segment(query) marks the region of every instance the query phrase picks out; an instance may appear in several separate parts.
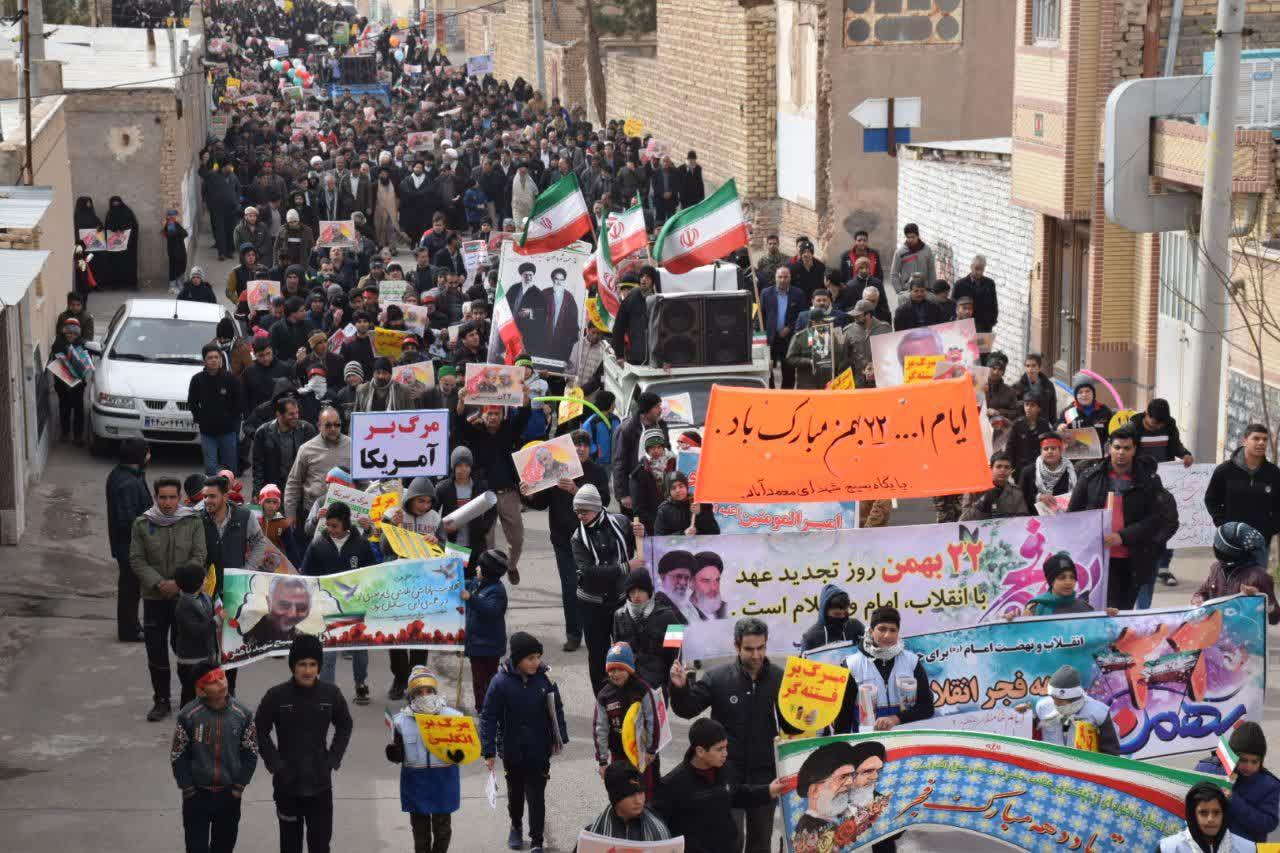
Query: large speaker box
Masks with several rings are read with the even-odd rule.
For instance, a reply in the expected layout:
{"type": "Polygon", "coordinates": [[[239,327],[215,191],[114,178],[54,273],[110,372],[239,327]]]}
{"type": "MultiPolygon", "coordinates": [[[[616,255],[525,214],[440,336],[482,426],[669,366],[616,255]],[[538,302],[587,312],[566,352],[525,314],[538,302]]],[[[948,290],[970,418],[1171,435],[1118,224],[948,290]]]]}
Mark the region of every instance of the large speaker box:
{"type": "Polygon", "coordinates": [[[339,59],[340,64],[341,78],[336,81],[339,85],[346,84],[372,84],[377,82],[377,76],[376,57],[369,55],[359,55],[357,56],[346,56],[339,59]]]}
{"type": "Polygon", "coordinates": [[[649,363],[654,366],[669,365],[673,367],[720,366],[750,363],[752,338],[751,319],[751,294],[744,291],[732,291],[650,296],[647,301],[649,321],[649,363]]]}

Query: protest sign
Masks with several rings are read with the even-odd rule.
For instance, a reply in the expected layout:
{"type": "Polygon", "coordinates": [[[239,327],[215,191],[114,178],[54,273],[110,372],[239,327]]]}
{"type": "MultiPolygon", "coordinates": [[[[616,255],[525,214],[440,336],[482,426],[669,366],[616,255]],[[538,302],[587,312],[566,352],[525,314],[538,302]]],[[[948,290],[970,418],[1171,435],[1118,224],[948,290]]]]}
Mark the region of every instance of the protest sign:
{"type": "Polygon", "coordinates": [[[798,649],[803,631],[819,620],[818,599],[824,584],[837,584],[849,595],[851,615],[866,621],[877,606],[890,605],[900,610],[904,634],[970,625],[1022,610],[1031,598],[1045,590],[1042,561],[1061,549],[1074,555],[1080,588],[1098,608],[1105,605],[1106,552],[1102,544],[1102,510],[1051,517],[1023,517],[954,524],[744,535],[648,536],[645,552],[656,588],[665,593],[690,623],[684,639],[686,659],[708,658],[732,654],[734,621],[743,616],[760,616],[770,627],[770,647],[780,652],[798,649]],[[716,578],[696,578],[701,570],[710,575],[712,564],[705,559],[688,569],[694,554],[716,556],[724,568],[716,578]],[[665,574],[657,571],[665,554],[684,552],[667,563],[665,574]]]}
{"type": "MultiPolygon", "coordinates": [[[[427,306],[410,304],[401,302],[399,306],[402,311],[406,328],[421,336],[425,334],[429,325],[431,311],[427,306]]],[[[425,347],[430,341],[423,341],[425,347]]]]}
{"type": "Polygon", "coordinates": [[[629,137],[641,137],[645,126],[643,120],[636,117],[628,117],[624,123],[623,129],[625,134],[629,137]]]}
{"type": "Polygon", "coordinates": [[[979,423],[980,417],[972,384],[966,377],[907,386],[842,392],[752,389],[714,385],[707,409],[703,455],[699,468],[699,500],[733,502],[819,501],[919,497],[990,489],[991,477],[979,423]]]}
{"type": "Polygon", "coordinates": [[[468,363],[465,367],[465,402],[469,405],[492,405],[514,407],[520,407],[524,401],[523,367],[468,363]]]}
{"type": "Polygon", "coordinates": [[[393,412],[353,412],[351,417],[352,461],[351,475],[357,479],[379,479],[393,477],[440,476],[448,472],[449,447],[448,442],[448,410],[413,410],[393,412]]]}
{"type": "Polygon", "coordinates": [[[284,40],[273,37],[267,37],[266,42],[268,47],[276,58],[283,58],[288,56],[289,50],[289,46],[284,40]]]}
{"type": "MultiPolygon", "coordinates": [[[[904,646],[921,657],[934,698],[936,716],[1033,702],[1046,695],[1050,676],[1061,665],[1070,664],[1080,672],[1087,694],[1107,705],[1120,741],[1120,753],[1143,759],[1214,748],[1217,738],[1242,719],[1261,719],[1265,681],[1265,605],[1262,596],[1237,596],[1209,601],[1202,606],[1128,612],[1109,618],[1104,612],[1025,618],[906,636],[904,646]]],[[[811,651],[805,656],[831,663],[844,660],[852,650],[844,643],[811,651]]]]}
{"type": "Polygon", "coordinates": [[[345,21],[337,21],[333,23],[332,40],[334,45],[344,47],[350,43],[350,29],[345,21]]]}
{"type": "Polygon", "coordinates": [[[684,853],[685,847],[683,835],[670,840],[654,841],[628,841],[620,842],[616,839],[599,835],[583,828],[577,839],[577,853],[684,853]]]}
{"type": "Polygon", "coordinates": [[[106,231],[106,251],[115,253],[127,251],[131,236],[132,229],[126,229],[122,230],[112,230],[106,231]]]}
{"type": "Polygon", "coordinates": [[[336,354],[340,353],[344,343],[356,337],[356,329],[354,324],[348,323],[347,325],[335,331],[329,338],[328,343],[329,351],[336,354]]]}
{"type": "Polygon", "coordinates": [[[462,242],[461,251],[466,272],[469,280],[480,265],[489,263],[489,258],[484,239],[462,242]]]}
{"type": "Polygon", "coordinates": [[[694,425],[693,406],[691,396],[687,391],[673,396],[661,398],[661,417],[670,424],[687,425],[694,425]]]}
{"type": "Polygon", "coordinates": [[[320,121],[320,111],[295,111],[292,118],[294,128],[302,130],[315,129],[319,127],[320,121]]]}
{"type": "Polygon", "coordinates": [[[937,367],[943,360],[941,355],[926,355],[924,356],[908,356],[904,359],[903,368],[903,383],[908,384],[934,380],[937,367]]]}
{"type": "Polygon", "coordinates": [[[230,126],[230,117],[224,114],[216,114],[209,117],[209,133],[211,137],[220,142],[225,140],[226,134],[230,126]]]}
{"type": "Polygon", "coordinates": [[[1091,427],[1068,429],[1062,457],[1069,460],[1078,460],[1099,459],[1102,455],[1102,449],[1100,437],[1097,431],[1091,427]]]}
{"type": "Polygon", "coordinates": [[[398,360],[402,353],[403,341],[409,332],[381,327],[375,327],[372,348],[376,357],[387,357],[393,361],[398,360]]]}
{"type": "Polygon", "coordinates": [[[841,711],[849,678],[849,671],[842,666],[790,655],[786,660],[783,676],[778,694],[778,709],[783,720],[795,729],[802,732],[815,732],[832,725],[841,711]]]}
{"type": "Polygon", "coordinates": [[[402,280],[388,280],[378,283],[378,302],[379,308],[384,308],[390,304],[399,304],[404,302],[405,295],[409,288],[409,282],[402,280]]]}
{"type": "Polygon", "coordinates": [[[564,397],[558,404],[557,413],[557,423],[565,424],[577,418],[581,417],[584,412],[583,402],[585,398],[583,389],[577,385],[573,387],[566,389],[564,397]]]}
{"type": "MultiPolygon", "coordinates": [[[[908,359],[933,356],[968,367],[979,364],[979,349],[976,340],[976,330],[972,319],[965,319],[896,332],[875,335],[870,340],[876,385],[881,388],[903,384],[908,381],[906,371],[908,359]]],[[[927,380],[935,374],[931,369],[926,375],[921,371],[919,380],[927,380]]],[[[911,364],[923,364],[914,360],[911,364]]]]}
{"type": "Polygon", "coordinates": [[[406,386],[413,394],[418,395],[433,387],[435,382],[433,361],[423,361],[415,363],[395,366],[392,371],[392,380],[406,386]]]}
{"type": "Polygon", "coordinates": [[[1216,465],[1209,463],[1197,463],[1187,467],[1179,461],[1158,464],[1158,472],[1164,486],[1173,496],[1177,504],[1179,528],[1165,546],[1170,549],[1197,547],[1207,547],[1212,545],[1216,528],[1204,502],[1205,492],[1216,465]]]}
{"type": "Polygon", "coordinates": [[[221,629],[222,666],[235,667],[269,656],[287,654],[295,634],[318,634],[327,649],[414,648],[461,650],[464,636],[464,609],[461,596],[464,562],[455,556],[424,560],[399,560],[319,577],[225,569],[222,594],[224,613],[221,629]]]}
{"type": "Polygon", "coordinates": [[[342,503],[351,509],[353,520],[359,517],[371,518],[373,502],[376,496],[368,492],[343,485],[339,483],[329,483],[323,503],[326,508],[335,503],[342,503]]]}
{"type": "Polygon", "coordinates": [[[430,150],[434,147],[435,139],[435,133],[432,131],[420,131],[406,134],[406,143],[410,150],[415,151],[421,151],[430,150]]]}
{"type": "Polygon", "coordinates": [[[474,762],[480,755],[481,745],[474,718],[460,715],[432,715],[415,713],[414,717],[425,746],[433,756],[447,763],[460,765],[474,762]]]}
{"type": "Polygon", "coordinates": [[[468,76],[479,76],[492,73],[493,69],[493,57],[486,54],[467,58],[466,68],[468,76]]]}
{"type": "Polygon", "coordinates": [[[84,244],[85,252],[106,251],[107,247],[105,240],[105,235],[102,230],[94,228],[83,228],[78,230],[78,236],[80,240],[84,244]]]}
{"type": "Polygon", "coordinates": [[[379,522],[379,528],[385,541],[398,556],[408,559],[422,559],[443,556],[447,552],[438,545],[427,540],[423,535],[386,522],[379,522]]]}
{"type": "Polygon", "coordinates": [[[581,270],[592,254],[575,245],[550,252],[526,255],[517,253],[513,242],[504,242],[501,247],[497,299],[505,300],[505,305],[495,305],[488,352],[490,362],[505,362],[507,344],[499,333],[504,326],[503,317],[510,316],[520,339],[516,345],[540,368],[563,371],[573,346],[582,336],[585,320],[586,290],[581,270]]]}
{"type": "Polygon", "coordinates": [[[791,853],[847,853],[893,836],[905,829],[925,825],[949,827],[993,839],[998,846],[1030,851],[1057,850],[1122,851],[1155,850],[1161,838],[1186,828],[1184,797],[1197,782],[1210,781],[1227,790],[1228,779],[1022,739],[983,733],[897,730],[778,742],[776,771],[791,784],[782,797],[782,835],[791,853]],[[837,766],[827,770],[834,756],[848,753],[855,764],[849,799],[830,796],[837,766]],[[856,775],[857,768],[875,758],[883,763],[878,775],[856,775]],[[799,776],[806,780],[806,791],[795,788],[799,776]]]}
{"type": "Polygon", "coordinates": [[[826,390],[853,390],[856,384],[853,375],[852,368],[848,367],[836,377],[826,384],[826,390]]]}
{"type": "Polygon", "coordinates": [[[356,232],[353,220],[330,221],[321,220],[319,224],[318,237],[315,246],[330,248],[336,247],[343,248],[355,248],[355,238],[356,232]]]}
{"type": "Polygon", "coordinates": [[[532,494],[554,486],[562,479],[574,479],[582,475],[582,467],[570,434],[564,434],[548,441],[528,445],[512,455],[521,483],[530,485],[532,494]]]}
{"type": "MultiPolygon", "coordinates": [[[[247,304],[251,313],[269,311],[271,307],[271,300],[282,295],[281,283],[273,280],[254,280],[247,283],[245,294],[247,304]]],[[[282,358],[288,356],[282,353],[282,358]]]]}
{"type": "Polygon", "coordinates": [[[853,502],[835,503],[713,504],[713,514],[722,535],[788,532],[801,532],[850,530],[858,528],[858,502],[853,502]]]}

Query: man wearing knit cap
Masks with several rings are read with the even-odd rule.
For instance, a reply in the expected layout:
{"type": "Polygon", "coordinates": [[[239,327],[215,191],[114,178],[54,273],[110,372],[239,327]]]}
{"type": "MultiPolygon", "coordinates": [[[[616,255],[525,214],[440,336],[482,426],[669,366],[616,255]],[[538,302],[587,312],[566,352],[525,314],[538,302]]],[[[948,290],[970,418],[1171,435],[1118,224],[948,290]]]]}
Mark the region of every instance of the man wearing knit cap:
{"type": "MultiPolygon", "coordinates": [[[[861,684],[874,686],[875,717],[874,731],[890,730],[903,723],[933,718],[934,702],[922,661],[918,655],[904,649],[900,636],[900,614],[894,607],[884,606],[873,611],[861,644],[844,662],[850,671],[851,682],[846,689],[856,698],[861,684]]],[[[860,723],[855,719],[851,730],[860,731],[860,723]]]]}
{"type": "Polygon", "coordinates": [[[392,383],[392,374],[393,366],[389,358],[379,357],[375,361],[371,380],[359,386],[355,394],[354,412],[404,411],[412,408],[413,403],[408,390],[402,383],[392,383]]]}
{"type": "Polygon", "coordinates": [[[530,853],[543,853],[545,813],[545,790],[549,777],[551,756],[559,754],[569,739],[558,686],[550,679],[547,668],[542,662],[543,647],[536,638],[526,632],[517,632],[510,637],[510,654],[489,686],[480,717],[480,736],[485,764],[492,772],[500,747],[507,787],[508,809],[511,825],[507,843],[511,850],[520,850],[523,844],[523,819],[526,802],[529,810],[530,853]]]}
{"type": "Polygon", "coordinates": [[[806,809],[796,822],[793,841],[811,841],[819,849],[828,849],[838,827],[851,820],[861,836],[888,805],[889,797],[875,791],[875,785],[885,763],[886,753],[884,746],[876,741],[862,741],[857,743],[835,742],[820,747],[808,755],[797,773],[797,793],[806,804],[806,809]]]}
{"type": "Polygon", "coordinates": [[[605,512],[600,491],[588,483],[577,490],[573,500],[573,509],[579,524],[571,539],[570,544],[578,576],[577,595],[579,618],[588,652],[588,671],[594,693],[598,694],[605,681],[605,658],[609,646],[613,614],[621,603],[621,587],[623,579],[630,570],[644,566],[644,558],[636,556],[636,540],[643,537],[643,526],[637,521],[629,521],[625,516],[605,512]]]}
{"type": "Polygon", "coordinates": [[[318,679],[324,650],[319,637],[302,633],[294,638],[288,656],[292,678],[267,690],[255,714],[260,755],[272,777],[282,853],[302,850],[304,834],[310,851],[328,851],[333,827],[332,773],[340,768],[354,725],[344,697],[338,685],[318,679]]]}
{"type": "Polygon", "coordinates": [[[625,759],[610,764],[602,773],[610,804],[594,821],[585,827],[586,831],[608,838],[636,842],[647,842],[669,840],[672,836],[663,821],[646,806],[647,797],[641,774],[625,759]]]}
{"type": "Polygon", "coordinates": [[[355,360],[346,362],[343,371],[343,387],[334,395],[334,404],[341,414],[342,427],[345,432],[349,431],[350,417],[355,405],[355,396],[358,389],[364,382],[365,376],[364,369],[360,362],[355,360]]]}
{"type": "Polygon", "coordinates": [[[1049,696],[1039,699],[1034,706],[1036,738],[1048,743],[1111,755],[1120,755],[1118,737],[1107,705],[1085,694],[1079,671],[1069,665],[1063,665],[1050,677],[1049,696]]]}

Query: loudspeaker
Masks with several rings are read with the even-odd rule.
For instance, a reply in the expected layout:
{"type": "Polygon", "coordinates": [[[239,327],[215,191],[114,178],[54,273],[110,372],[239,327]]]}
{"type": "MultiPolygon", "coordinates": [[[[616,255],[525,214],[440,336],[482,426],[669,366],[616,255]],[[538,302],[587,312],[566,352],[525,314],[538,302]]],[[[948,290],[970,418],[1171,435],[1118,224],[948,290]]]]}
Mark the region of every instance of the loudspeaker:
{"type": "Polygon", "coordinates": [[[647,298],[649,358],[650,365],[679,367],[736,365],[751,362],[751,294],[743,291],[665,295],[655,294],[647,298]]]}

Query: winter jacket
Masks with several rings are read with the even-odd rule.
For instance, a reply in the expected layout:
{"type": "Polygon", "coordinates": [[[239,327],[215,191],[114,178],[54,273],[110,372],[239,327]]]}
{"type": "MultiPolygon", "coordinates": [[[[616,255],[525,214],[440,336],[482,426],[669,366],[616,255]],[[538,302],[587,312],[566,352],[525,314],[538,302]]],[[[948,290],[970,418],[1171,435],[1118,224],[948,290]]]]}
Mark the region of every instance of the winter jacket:
{"type": "Polygon", "coordinates": [[[656,754],[658,750],[659,726],[658,715],[650,685],[636,675],[632,675],[620,688],[607,678],[596,699],[593,714],[593,732],[596,762],[602,766],[625,757],[622,733],[624,719],[633,704],[640,704],[637,749],[647,753],[656,754]]]}
{"type": "Polygon", "coordinates": [[[961,296],[968,296],[973,298],[975,330],[980,333],[993,332],[998,319],[998,297],[995,282],[987,276],[983,276],[975,281],[971,274],[956,280],[951,293],[952,299],[958,301],[961,296]]]}
{"type": "Polygon", "coordinates": [[[242,568],[258,570],[265,555],[267,540],[259,521],[259,516],[246,507],[229,504],[226,518],[221,529],[207,511],[201,512],[205,535],[207,558],[216,570],[215,598],[221,594],[224,568],[242,568]]]}
{"type": "Polygon", "coordinates": [[[474,460],[473,473],[482,474],[493,491],[500,492],[518,487],[519,480],[511,454],[518,448],[518,440],[530,415],[529,407],[525,406],[515,410],[514,414],[505,418],[495,433],[482,424],[472,424],[455,412],[451,420],[450,439],[452,446],[466,445],[472,452],[474,460]]]}
{"type": "Polygon", "coordinates": [[[871,361],[871,347],[870,338],[878,334],[891,333],[893,329],[889,322],[880,320],[877,306],[876,319],[872,320],[870,328],[865,328],[855,322],[844,327],[838,338],[837,345],[839,362],[845,367],[851,368],[857,388],[874,387],[874,380],[868,380],[865,375],[865,368],[871,361]]]}
{"type": "Polygon", "coordinates": [[[479,726],[483,758],[500,757],[506,767],[539,768],[547,765],[552,755],[559,752],[559,744],[567,744],[569,740],[559,688],[551,679],[547,665],[540,665],[535,675],[527,676],[520,673],[509,658],[503,660],[487,691],[480,716],[479,726]]]}
{"type": "Polygon", "coordinates": [[[279,422],[273,418],[270,422],[264,424],[257,428],[253,435],[251,455],[252,461],[252,481],[255,495],[267,484],[286,485],[292,467],[303,445],[317,437],[317,428],[310,423],[300,419],[295,427],[287,432],[281,430],[279,422]]]}
{"type": "MultiPolygon", "coordinates": [[[[613,494],[620,502],[623,497],[630,497],[630,475],[636,464],[640,459],[640,442],[642,434],[646,428],[638,414],[634,414],[614,430],[612,441],[611,473],[613,484],[613,494]]],[[[669,427],[665,419],[660,418],[654,428],[659,429],[664,435],[669,434],[669,427]]]]}
{"type": "Polygon", "coordinates": [[[1213,472],[1205,491],[1204,502],[1216,527],[1230,521],[1241,521],[1257,529],[1268,543],[1276,533],[1280,532],[1280,467],[1265,459],[1256,471],[1249,471],[1245,465],[1243,447],[1235,449],[1229,460],[1218,465],[1213,472]]]}
{"type": "Polygon", "coordinates": [[[725,726],[728,736],[728,764],[734,781],[757,784],[770,782],[776,776],[773,744],[778,731],[776,708],[783,670],[766,659],[756,679],[752,679],[736,659],[710,669],[701,679],[694,680],[691,675],[684,687],[671,686],[671,705],[675,713],[682,718],[692,719],[710,707],[710,717],[725,726]]]}
{"type": "MultiPolygon", "coordinates": [[[[394,741],[386,746],[386,757],[391,761],[402,765],[400,775],[400,794],[402,811],[420,815],[450,814],[460,809],[460,767],[456,764],[446,763],[435,757],[426,747],[413,712],[409,707],[395,714],[392,723],[394,741]]],[[[440,716],[459,717],[461,712],[446,706],[439,711],[440,716]]]]}
{"type": "Polygon", "coordinates": [[[1228,575],[1220,561],[1216,561],[1211,564],[1207,576],[1195,592],[1204,600],[1239,594],[1242,586],[1253,586],[1267,598],[1265,604],[1268,621],[1271,625],[1280,624],[1280,605],[1277,601],[1274,586],[1274,581],[1265,566],[1259,565],[1237,567],[1228,575]]]}
{"type": "Polygon", "coordinates": [[[1021,490],[1015,481],[1010,477],[1002,487],[996,487],[980,492],[967,495],[964,500],[961,520],[966,521],[1023,516],[1031,513],[1021,490]]]}
{"type": "Polygon", "coordinates": [[[334,466],[350,466],[352,455],[351,438],[340,434],[338,441],[331,443],[325,440],[324,435],[318,435],[301,445],[286,480],[282,511],[287,517],[304,518],[313,503],[327,492],[326,475],[334,466]]]}
{"type": "Polygon", "coordinates": [[[129,554],[130,566],[138,578],[143,599],[160,601],[165,598],[157,588],[160,581],[173,579],[178,567],[184,565],[196,565],[203,570],[207,568],[205,537],[200,515],[192,514],[168,526],[156,526],[143,514],[133,521],[129,554]]]}
{"type": "Polygon", "coordinates": [[[238,432],[244,406],[241,383],[227,369],[221,369],[213,375],[204,369],[197,373],[190,379],[187,403],[200,432],[213,435],[238,432]]]}
{"type": "MultiPolygon", "coordinates": [[[[1035,507],[1038,496],[1038,491],[1036,483],[1036,463],[1034,460],[1020,471],[1017,478],[1017,483],[1022,492],[1029,512],[1026,514],[1039,514],[1035,507]]],[[[1056,496],[1067,494],[1070,490],[1070,479],[1064,466],[1053,486],[1052,494],[1056,496]]],[[[1072,465],[1071,460],[1064,460],[1066,466],[1072,465]]]]}
{"type": "Polygon", "coordinates": [[[128,560],[133,524],[136,518],[152,506],[153,501],[145,479],[144,471],[136,466],[120,464],[111,470],[106,483],[106,507],[109,543],[111,556],[118,560],[128,560]]]}
{"type": "Polygon", "coordinates": [[[583,422],[582,427],[591,437],[591,459],[606,469],[612,464],[612,445],[614,433],[620,423],[620,419],[615,415],[608,413],[607,420],[602,420],[598,414],[593,414],[583,422]]]}
{"type": "Polygon", "coordinates": [[[907,288],[908,283],[914,273],[920,273],[928,287],[937,279],[934,256],[931,248],[922,242],[919,248],[913,250],[904,244],[897,249],[892,259],[888,277],[885,279],[885,283],[891,286],[899,293],[903,293],[907,288]]]}
{"type": "Polygon", "coordinates": [[[904,298],[899,301],[893,315],[893,327],[895,331],[902,331],[941,323],[947,321],[941,304],[927,298],[920,303],[916,303],[908,298],[904,298]]]}
{"type": "Polygon", "coordinates": [[[670,605],[667,596],[655,597],[651,598],[652,608],[638,617],[632,615],[628,602],[624,602],[613,614],[611,637],[614,642],[627,642],[635,655],[635,672],[653,689],[662,689],[668,681],[670,668],[678,653],[678,649],[663,647],[667,628],[672,624],[681,624],[682,620],[670,605]]]}
{"type": "MultiPolygon", "coordinates": [[[[556,485],[528,496],[528,503],[531,508],[548,511],[548,526],[551,540],[567,547],[573,534],[576,530],[579,522],[572,505],[573,495],[556,485]]],[[[608,474],[605,469],[589,458],[582,463],[583,475],[573,480],[575,486],[580,487],[587,484],[594,485],[600,493],[603,504],[607,506],[611,498],[608,474]]]]}
{"type": "MultiPolygon", "coordinates": [[[[467,657],[501,657],[506,649],[507,641],[505,617],[508,606],[507,590],[501,579],[479,576],[466,581],[466,589],[472,595],[465,603],[465,637],[464,652],[467,657]]],[[[473,552],[481,550],[477,547],[473,552]]]]}
{"type": "Polygon", "coordinates": [[[611,342],[614,355],[624,357],[629,364],[645,364],[648,360],[648,316],[647,297],[640,287],[636,287],[623,298],[613,323],[611,342]]]}
{"type": "MultiPolygon", "coordinates": [[[[1280,824],[1280,779],[1264,767],[1250,777],[1237,775],[1232,787],[1232,794],[1228,804],[1228,828],[1231,833],[1258,843],[1266,841],[1268,837],[1280,824]]],[[[1221,776],[1227,776],[1215,753],[1196,763],[1194,771],[1221,776]]]]}
{"type": "MultiPolygon", "coordinates": [[[[630,820],[623,820],[612,805],[607,807],[591,822],[583,829],[596,835],[625,842],[647,842],[671,840],[673,837],[663,821],[646,805],[638,816],[630,820]]],[[[630,849],[624,844],[615,849],[624,850],[630,849]]]]}
{"type": "Polygon", "coordinates": [[[182,708],[177,717],[170,759],[175,780],[180,789],[195,788],[218,791],[230,786],[241,791],[250,783],[258,762],[259,752],[257,732],[252,712],[235,698],[228,697],[227,706],[221,709],[213,709],[199,698],[182,708]]]}
{"type": "Polygon", "coordinates": [[[1031,422],[1024,416],[1016,419],[1011,426],[1005,449],[1010,456],[1015,471],[1020,471],[1039,456],[1040,436],[1045,433],[1054,432],[1050,422],[1042,416],[1031,422]]]}
{"type": "Polygon", "coordinates": [[[766,805],[771,801],[768,784],[743,784],[735,781],[727,767],[707,772],[698,771],[685,760],[663,778],[653,805],[654,811],[664,820],[673,837],[684,836],[686,853],[729,853],[740,849],[736,824],[731,814],[731,809],[748,809],[766,805]]]}
{"type": "Polygon", "coordinates": [[[844,591],[832,584],[826,584],[820,593],[816,623],[807,629],[802,636],[802,651],[807,651],[831,643],[850,641],[856,645],[861,643],[865,630],[864,624],[851,614],[840,624],[829,623],[826,619],[826,611],[832,596],[844,591]]]}
{"type": "Polygon", "coordinates": [[[294,363],[288,360],[293,355],[292,351],[285,353],[274,349],[275,355],[271,364],[265,368],[256,362],[249,365],[241,377],[244,396],[245,411],[251,411],[263,402],[273,399],[278,389],[277,383],[281,379],[289,379],[294,363]]]}
{"type": "Polygon", "coordinates": [[[219,659],[219,648],[217,636],[217,628],[212,601],[202,591],[192,595],[184,592],[179,594],[175,607],[174,654],[178,664],[192,665],[203,662],[217,663],[219,659]]]}
{"type": "Polygon", "coordinates": [[[344,695],[335,684],[318,679],[312,687],[303,687],[291,678],[285,682],[271,687],[262,698],[255,716],[259,748],[264,765],[273,776],[273,789],[277,795],[300,797],[321,794],[332,788],[331,774],[339,769],[351,737],[353,722],[344,695]],[[334,731],[331,742],[327,733],[332,724],[334,731]]]}
{"type": "MultiPolygon", "coordinates": [[[[466,530],[466,543],[471,552],[467,565],[468,576],[473,575],[489,531],[497,521],[497,510],[496,506],[468,523],[466,530]]],[[[436,502],[443,517],[466,503],[457,496],[457,485],[453,479],[448,479],[441,482],[436,489],[436,502]]],[[[487,482],[473,475],[471,479],[472,487],[472,499],[488,490],[487,482]]],[[[459,531],[445,534],[449,542],[460,542],[459,531]]]]}
{"type": "Polygon", "coordinates": [[[579,525],[572,535],[570,545],[577,571],[577,598],[583,602],[617,608],[621,598],[621,584],[629,569],[629,562],[635,553],[636,544],[629,518],[620,514],[602,512],[593,525],[579,525]],[[620,551],[618,536],[626,550],[620,551]]]}
{"type": "Polygon", "coordinates": [[[1047,375],[1041,373],[1033,387],[1025,373],[1012,386],[1018,400],[1021,401],[1026,393],[1031,392],[1040,403],[1040,417],[1048,421],[1056,422],[1059,412],[1056,387],[1047,375]]]}
{"type": "Polygon", "coordinates": [[[309,325],[305,318],[295,323],[287,319],[282,319],[272,324],[269,335],[272,348],[277,358],[290,360],[290,366],[299,348],[309,349],[308,338],[317,331],[309,325]]]}
{"type": "MultiPolygon", "coordinates": [[[[377,411],[406,411],[415,407],[409,389],[403,384],[399,382],[390,382],[388,387],[385,402],[385,407],[377,411]]],[[[354,412],[365,412],[374,411],[374,385],[372,381],[366,381],[358,386],[355,393],[354,412]]]]}
{"type": "Polygon", "coordinates": [[[269,226],[261,215],[251,228],[246,220],[242,219],[233,230],[232,242],[237,248],[247,243],[252,244],[257,253],[259,263],[270,263],[275,256],[271,251],[272,243],[269,226]]]}
{"type": "Polygon", "coordinates": [[[323,532],[310,543],[299,570],[302,575],[319,576],[334,574],[372,565],[380,561],[378,553],[359,531],[353,528],[349,532],[349,536],[340,549],[330,537],[327,531],[323,532]]]}
{"type": "Polygon", "coordinates": [[[207,281],[202,280],[199,284],[189,279],[183,285],[176,299],[180,301],[190,301],[217,304],[217,296],[211,284],[207,281]]]}
{"type": "Polygon", "coordinates": [[[1173,418],[1159,430],[1149,430],[1144,424],[1144,413],[1138,412],[1131,418],[1131,423],[1137,431],[1137,456],[1151,458],[1157,463],[1178,460],[1185,456],[1190,455],[1190,451],[1181,442],[1179,428],[1173,418]]]}
{"type": "Polygon", "coordinates": [[[1075,428],[1092,427],[1098,432],[1101,442],[1105,444],[1108,435],[1110,422],[1114,413],[1108,406],[1095,402],[1090,411],[1086,413],[1081,408],[1078,403],[1073,402],[1064,410],[1062,421],[1068,428],[1075,428]]]}
{"type": "MultiPolygon", "coordinates": [[[[1168,527],[1168,506],[1161,498],[1161,494],[1169,497],[1156,473],[1154,464],[1149,458],[1137,457],[1131,469],[1132,483],[1122,500],[1124,526],[1118,533],[1129,554],[1135,585],[1146,583],[1154,577],[1156,562],[1168,537],[1159,538],[1168,527]]],[[[1105,509],[1110,489],[1109,476],[1111,472],[1110,460],[1105,458],[1088,467],[1080,473],[1067,510],[1105,509]]],[[[1173,509],[1176,530],[1176,504],[1173,509]]]]}
{"type": "Polygon", "coordinates": [[[677,502],[667,499],[659,505],[654,516],[653,529],[654,535],[683,535],[692,523],[697,535],[717,535],[721,532],[711,504],[704,503],[698,505],[698,513],[694,515],[691,501],[677,502]]]}

